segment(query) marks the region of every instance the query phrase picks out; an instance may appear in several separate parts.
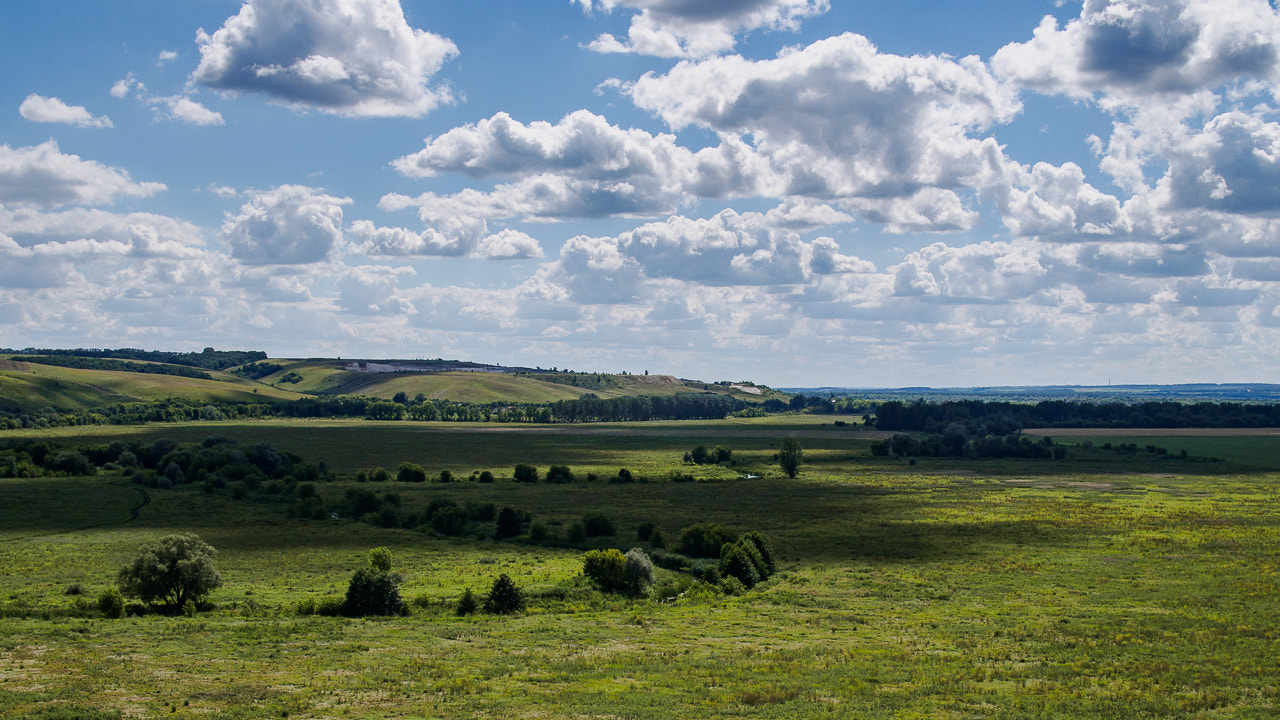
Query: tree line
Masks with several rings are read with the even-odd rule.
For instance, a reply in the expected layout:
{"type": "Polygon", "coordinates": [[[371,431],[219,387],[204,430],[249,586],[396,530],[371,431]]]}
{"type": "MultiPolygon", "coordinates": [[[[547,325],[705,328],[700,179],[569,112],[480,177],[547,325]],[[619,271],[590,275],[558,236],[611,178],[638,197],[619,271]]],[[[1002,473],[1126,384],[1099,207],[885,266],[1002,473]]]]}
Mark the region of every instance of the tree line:
{"type": "Polygon", "coordinates": [[[317,419],[322,418],[359,418],[382,421],[412,420],[419,421],[530,423],[534,424],[663,420],[719,419],[750,406],[747,401],[721,395],[692,393],[663,397],[642,397],[600,398],[590,394],[578,399],[544,403],[505,403],[477,404],[425,399],[398,402],[358,396],[310,397],[289,401],[277,401],[265,398],[259,402],[190,402],[172,399],[149,402],[116,403],[89,410],[68,411],[49,408],[20,411],[0,411],[0,429],[33,428],[88,425],[127,425],[161,422],[180,422],[277,418],[317,419]]]}
{"type": "Polygon", "coordinates": [[[21,350],[5,349],[0,350],[0,354],[14,354],[131,360],[173,364],[194,367],[209,370],[223,370],[241,365],[267,359],[267,354],[262,351],[219,351],[207,346],[199,353],[185,352],[151,351],[131,348],[109,349],[48,349],[26,348],[21,350]]]}
{"type": "Polygon", "coordinates": [[[1091,427],[1115,428],[1252,427],[1280,427],[1280,404],[1153,401],[1138,403],[1070,401],[1052,400],[1035,403],[992,402],[977,400],[934,402],[919,400],[913,402],[890,401],[879,404],[875,411],[874,425],[878,430],[943,433],[953,424],[965,427],[968,435],[1005,435],[1029,427],[1056,428],[1091,427]]]}

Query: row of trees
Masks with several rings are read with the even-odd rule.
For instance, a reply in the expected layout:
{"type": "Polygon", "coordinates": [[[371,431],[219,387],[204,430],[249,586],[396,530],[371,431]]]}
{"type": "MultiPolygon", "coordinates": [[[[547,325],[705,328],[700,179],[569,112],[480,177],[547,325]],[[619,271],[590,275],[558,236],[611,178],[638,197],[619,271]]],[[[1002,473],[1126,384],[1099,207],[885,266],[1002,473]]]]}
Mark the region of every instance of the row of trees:
{"type": "Polygon", "coordinates": [[[872,443],[871,452],[877,456],[954,457],[989,458],[1064,459],[1067,454],[1066,447],[1056,444],[1048,437],[1037,439],[1016,432],[1001,436],[988,434],[978,437],[970,437],[963,425],[953,424],[943,433],[933,433],[922,437],[899,433],[886,440],[872,443]]]}
{"type": "Polygon", "coordinates": [[[181,365],[211,370],[223,370],[266,359],[267,353],[260,351],[219,351],[207,346],[200,353],[183,352],[150,351],[131,348],[109,349],[48,349],[26,348],[20,351],[9,349],[0,350],[0,354],[17,354],[47,356],[133,360],[181,365]]]}
{"type": "Polygon", "coordinates": [[[682,394],[669,397],[629,397],[602,399],[589,394],[582,398],[545,404],[471,404],[432,400],[408,404],[371,398],[347,396],[306,398],[285,402],[264,398],[258,402],[193,403],[177,400],[112,404],[89,411],[60,411],[49,408],[23,411],[0,411],[0,428],[73,426],[86,425],[280,418],[360,418],[382,421],[414,420],[423,421],[529,423],[596,422],[704,419],[723,418],[750,405],[746,401],[721,395],[682,394]]]}
{"type": "Polygon", "coordinates": [[[951,424],[965,426],[971,435],[1004,435],[1028,427],[1062,428],[1079,427],[1154,428],[1207,427],[1280,427],[1280,404],[1256,404],[1229,402],[1150,402],[1134,403],[1049,400],[1036,403],[991,402],[976,400],[933,402],[918,400],[914,402],[889,401],[880,404],[875,411],[875,426],[881,430],[943,433],[951,424]]]}

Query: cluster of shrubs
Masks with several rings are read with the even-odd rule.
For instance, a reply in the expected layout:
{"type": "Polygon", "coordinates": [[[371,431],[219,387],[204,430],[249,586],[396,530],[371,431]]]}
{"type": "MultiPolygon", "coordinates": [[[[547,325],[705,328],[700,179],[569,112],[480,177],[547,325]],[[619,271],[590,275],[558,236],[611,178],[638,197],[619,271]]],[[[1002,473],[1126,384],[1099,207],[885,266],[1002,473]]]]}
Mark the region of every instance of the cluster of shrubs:
{"type": "Polygon", "coordinates": [[[654,560],[659,566],[696,573],[709,582],[731,578],[748,589],[771,576],[776,570],[776,560],[771,544],[760,532],[752,531],[740,536],[725,526],[715,523],[701,523],[683,529],[676,544],[676,554],[655,554],[654,560]]]}
{"type": "Polygon", "coordinates": [[[732,462],[732,450],[719,445],[709,449],[704,446],[700,445],[683,455],[683,463],[688,464],[704,465],[727,464],[732,462]]]}
{"type": "Polygon", "coordinates": [[[887,440],[872,442],[871,451],[874,456],[949,457],[990,458],[1015,458],[1064,459],[1067,452],[1065,446],[1057,445],[1048,437],[1037,439],[1014,432],[1003,435],[988,434],[979,436],[971,436],[965,425],[953,424],[943,433],[934,433],[923,436],[916,436],[903,433],[896,434],[887,440]]]}
{"type": "Polygon", "coordinates": [[[258,485],[269,480],[286,480],[292,483],[309,482],[332,479],[332,475],[324,463],[313,464],[303,462],[296,455],[275,450],[267,442],[248,446],[229,438],[210,436],[199,444],[181,445],[171,439],[161,439],[151,443],[136,441],[116,441],[109,444],[68,448],[42,441],[12,441],[0,451],[0,477],[35,477],[47,475],[86,476],[102,471],[123,473],[138,484],[161,488],[199,482],[210,492],[236,482],[258,485]]]}
{"type": "Polygon", "coordinates": [[[583,557],[583,574],[602,590],[637,597],[645,595],[653,584],[654,578],[654,566],[649,556],[640,548],[633,548],[624,555],[621,551],[615,548],[589,550],[583,557]]]}

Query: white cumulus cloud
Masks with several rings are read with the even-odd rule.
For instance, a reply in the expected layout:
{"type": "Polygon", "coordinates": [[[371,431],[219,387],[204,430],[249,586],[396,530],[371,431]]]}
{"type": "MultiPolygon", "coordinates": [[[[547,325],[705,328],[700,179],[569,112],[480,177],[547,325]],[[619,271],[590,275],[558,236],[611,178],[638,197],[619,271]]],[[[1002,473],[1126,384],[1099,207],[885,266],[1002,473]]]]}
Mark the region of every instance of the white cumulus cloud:
{"type": "Polygon", "coordinates": [[[229,213],[222,227],[222,240],[232,249],[232,256],[247,265],[302,265],[326,261],[343,240],[342,222],[343,216],[342,206],[351,202],[350,198],[336,198],[311,187],[284,185],[273,190],[255,193],[234,215],[229,213]]]}
{"type": "Polygon", "coordinates": [[[872,219],[903,230],[952,230],[969,228],[977,216],[965,208],[957,193],[999,182],[1005,159],[995,139],[975,136],[1016,116],[1022,109],[1014,90],[997,81],[978,58],[905,57],[881,53],[863,36],[846,34],[780,53],[774,60],[753,61],[737,56],[681,62],[665,75],[647,74],[628,88],[637,106],[660,115],[673,129],[696,126],[752,140],[753,148],[783,178],[782,195],[849,201],[847,207],[872,219]]]}
{"type": "Polygon", "coordinates": [[[1001,75],[1036,90],[1085,97],[1100,93],[1134,101],[1141,97],[1161,94],[1178,95],[1244,78],[1276,78],[1280,68],[1280,16],[1267,0],[1090,0],[1084,3],[1080,16],[1061,27],[1053,17],[1045,17],[1028,42],[1011,44],[996,52],[991,66],[1001,75]]]}
{"type": "Polygon", "coordinates": [[[829,0],[718,0],[714,2],[694,0],[576,0],[588,13],[598,10],[608,13],[621,6],[640,11],[632,18],[627,38],[622,41],[610,34],[602,34],[587,46],[591,50],[604,53],[632,53],[665,57],[703,57],[733,49],[738,34],[759,29],[795,31],[802,20],[824,13],[829,7],[829,0]]]}
{"type": "Polygon", "coordinates": [[[408,26],[399,0],[247,0],[239,12],[211,35],[201,31],[197,39],[202,59],[190,78],[196,84],[231,93],[259,92],[278,102],[347,116],[418,117],[453,98],[446,86],[430,84],[431,78],[458,49],[448,38],[408,26]]]}
{"type": "Polygon", "coordinates": [[[162,183],[133,181],[127,172],[61,152],[57,143],[51,140],[36,146],[14,148],[0,144],[0,204],[52,208],[67,205],[95,205],[110,204],[123,197],[148,197],[166,189],[162,183]]]}
{"type": "Polygon", "coordinates": [[[108,116],[93,116],[84,106],[72,106],[55,97],[46,97],[35,94],[29,94],[19,107],[19,113],[23,118],[33,122],[69,124],[85,128],[110,128],[114,126],[108,116]]]}

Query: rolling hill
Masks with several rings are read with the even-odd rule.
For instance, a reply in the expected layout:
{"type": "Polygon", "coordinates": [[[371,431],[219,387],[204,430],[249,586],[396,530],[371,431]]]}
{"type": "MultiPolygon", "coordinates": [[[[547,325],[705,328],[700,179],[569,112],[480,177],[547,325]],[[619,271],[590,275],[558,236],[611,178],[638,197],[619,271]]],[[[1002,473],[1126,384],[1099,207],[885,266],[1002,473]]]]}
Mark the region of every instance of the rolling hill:
{"type": "Polygon", "coordinates": [[[253,402],[347,395],[392,399],[402,392],[408,397],[463,403],[544,403],[575,399],[589,393],[605,398],[632,396],[669,396],[678,394],[711,392],[757,401],[787,396],[769,389],[748,384],[710,383],[680,379],[666,375],[621,375],[561,372],[438,361],[359,361],[328,359],[270,360],[277,369],[255,380],[237,374],[235,369],[208,372],[210,379],[109,370],[72,368],[14,361],[6,354],[0,357],[0,410],[18,412],[46,406],[64,410],[87,410],[114,403],[176,399],[192,402],[253,402]]]}
{"type": "Polygon", "coordinates": [[[19,411],[41,407],[52,407],[62,410],[87,410],[109,404],[175,398],[196,402],[262,402],[272,400],[293,400],[304,396],[298,392],[271,387],[222,371],[209,371],[210,380],[167,375],[71,368],[12,361],[0,356],[0,410],[19,411]]]}

